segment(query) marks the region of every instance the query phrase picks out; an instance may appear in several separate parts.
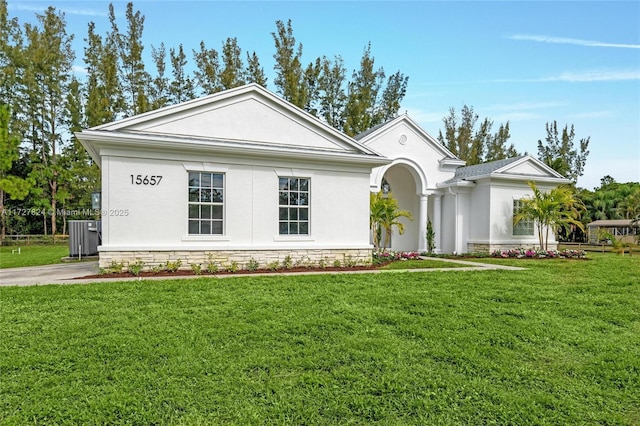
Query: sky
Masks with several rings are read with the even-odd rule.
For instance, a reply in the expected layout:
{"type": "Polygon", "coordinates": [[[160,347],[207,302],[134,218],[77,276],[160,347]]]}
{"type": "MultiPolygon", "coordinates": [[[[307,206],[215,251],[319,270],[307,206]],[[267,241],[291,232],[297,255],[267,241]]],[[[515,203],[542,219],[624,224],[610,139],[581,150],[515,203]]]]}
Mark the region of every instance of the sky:
{"type": "MultiPolygon", "coordinates": [[[[590,138],[589,154],[583,176],[578,179],[578,186],[589,189],[600,186],[600,179],[608,174],[619,182],[640,182],[640,1],[446,1],[253,1],[138,1],[132,2],[145,18],[143,38],[148,71],[154,73],[150,58],[151,46],[177,47],[182,44],[193,66],[191,51],[204,41],[207,47],[220,50],[226,38],[235,37],[243,51],[257,54],[268,78],[267,88],[275,92],[273,66],[274,42],[271,33],[276,31],[276,21],[291,21],[296,42],[303,44],[302,62],[307,64],[319,57],[342,57],[349,77],[357,69],[364,50],[369,43],[376,67],[382,67],[388,76],[399,71],[410,78],[400,112],[405,112],[435,138],[444,127],[442,121],[452,107],[459,113],[464,105],[472,106],[482,122],[486,117],[493,121],[493,132],[509,121],[512,142],[518,151],[537,156],[537,142],[546,138],[546,124],[557,120],[559,129],[574,126],[576,147],[582,138],[590,138]]],[[[68,34],[74,34],[75,70],[81,76],[84,65],[82,60],[88,23],[93,20],[100,35],[109,31],[108,1],[8,1],[9,16],[17,18],[21,24],[35,22],[37,14],[52,6],[65,14],[68,34]]],[[[126,29],[126,1],[112,1],[121,31],[126,29]]]]}

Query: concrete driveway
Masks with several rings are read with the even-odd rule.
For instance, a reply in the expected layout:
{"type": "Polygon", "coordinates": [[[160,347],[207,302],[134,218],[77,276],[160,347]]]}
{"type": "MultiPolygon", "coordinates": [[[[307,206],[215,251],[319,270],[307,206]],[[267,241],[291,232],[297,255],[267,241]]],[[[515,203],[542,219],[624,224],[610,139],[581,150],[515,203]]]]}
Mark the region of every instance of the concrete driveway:
{"type": "Polygon", "coordinates": [[[0,286],[22,286],[44,284],[74,284],[88,281],[82,280],[74,280],[74,278],[97,274],[99,271],[98,264],[95,260],[88,262],[76,262],[60,264],[29,267],[0,269],[0,286]]]}

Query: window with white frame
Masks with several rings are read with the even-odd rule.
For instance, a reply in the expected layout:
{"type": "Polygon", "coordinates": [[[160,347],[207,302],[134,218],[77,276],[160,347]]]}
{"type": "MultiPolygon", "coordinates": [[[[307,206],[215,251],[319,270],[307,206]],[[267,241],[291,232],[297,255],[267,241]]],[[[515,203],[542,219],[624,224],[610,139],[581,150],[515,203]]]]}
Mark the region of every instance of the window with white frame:
{"type": "MultiPolygon", "coordinates": [[[[534,235],[534,221],[530,219],[526,219],[522,218],[518,223],[513,225],[513,236],[530,236],[534,235]]],[[[513,200],[513,217],[515,217],[523,206],[523,200],[513,200]]]]}
{"type": "Polygon", "coordinates": [[[224,232],[224,174],[220,173],[204,172],[189,172],[188,200],[188,233],[191,235],[222,235],[224,232]]]}
{"type": "Polygon", "coordinates": [[[287,177],[279,177],[279,235],[309,235],[310,180],[309,178],[287,177]]]}

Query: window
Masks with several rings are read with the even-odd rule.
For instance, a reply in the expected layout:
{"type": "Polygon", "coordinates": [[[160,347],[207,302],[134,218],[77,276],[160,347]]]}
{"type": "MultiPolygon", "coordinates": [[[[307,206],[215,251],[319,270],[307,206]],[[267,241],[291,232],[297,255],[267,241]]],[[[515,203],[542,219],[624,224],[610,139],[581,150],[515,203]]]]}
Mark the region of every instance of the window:
{"type": "MultiPolygon", "coordinates": [[[[518,223],[513,225],[513,236],[530,236],[534,235],[534,224],[533,220],[529,219],[521,219],[518,223]]],[[[520,210],[522,206],[522,200],[513,200],[513,213],[514,217],[520,210]]]]}
{"type": "Polygon", "coordinates": [[[199,172],[189,172],[189,186],[188,191],[189,195],[188,210],[188,233],[192,235],[223,235],[224,189],[224,174],[219,173],[199,172]]]}
{"type": "Polygon", "coordinates": [[[279,180],[279,235],[309,235],[309,195],[310,179],[306,178],[281,177],[279,180]]]}

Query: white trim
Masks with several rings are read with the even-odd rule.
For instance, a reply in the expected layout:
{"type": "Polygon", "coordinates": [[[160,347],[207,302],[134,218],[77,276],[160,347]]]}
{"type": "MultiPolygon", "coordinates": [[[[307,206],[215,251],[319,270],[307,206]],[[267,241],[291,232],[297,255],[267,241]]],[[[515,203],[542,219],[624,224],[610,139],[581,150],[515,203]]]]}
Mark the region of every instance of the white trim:
{"type": "Polygon", "coordinates": [[[183,235],[180,241],[187,242],[225,242],[232,241],[230,237],[226,235],[216,235],[190,234],[188,235],[183,235]]]}
{"type": "Polygon", "coordinates": [[[311,242],[316,241],[316,237],[312,235],[278,235],[273,237],[273,241],[278,243],[285,242],[311,242]]]}
{"type": "Polygon", "coordinates": [[[355,246],[348,244],[326,244],[309,246],[308,244],[292,244],[295,242],[288,242],[288,244],[268,245],[232,244],[227,244],[213,245],[209,244],[173,245],[159,245],[155,246],[143,245],[138,245],[124,246],[122,245],[102,246],[97,247],[99,252],[129,251],[175,251],[179,252],[194,251],[209,251],[232,250],[259,250],[263,251],[276,250],[298,249],[315,250],[373,250],[373,245],[359,245],[355,246]]]}

